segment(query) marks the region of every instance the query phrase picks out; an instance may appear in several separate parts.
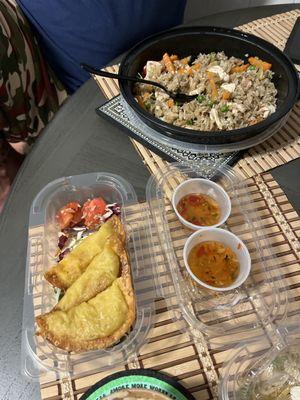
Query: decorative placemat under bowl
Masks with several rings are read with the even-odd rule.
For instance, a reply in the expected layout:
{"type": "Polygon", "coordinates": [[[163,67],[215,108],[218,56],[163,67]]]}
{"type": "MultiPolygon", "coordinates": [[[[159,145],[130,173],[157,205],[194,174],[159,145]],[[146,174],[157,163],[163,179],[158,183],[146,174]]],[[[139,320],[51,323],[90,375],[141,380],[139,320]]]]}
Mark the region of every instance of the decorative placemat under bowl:
{"type": "MultiPolygon", "coordinates": [[[[246,178],[284,164],[300,157],[300,140],[299,136],[300,120],[300,107],[298,103],[291,112],[285,125],[275,134],[270,138],[260,144],[256,145],[242,154],[232,153],[229,160],[226,155],[213,156],[212,162],[218,164],[223,162],[233,165],[241,156],[241,159],[236,163],[235,168],[238,172],[246,178]]],[[[296,20],[300,15],[300,10],[293,10],[293,11],[258,20],[238,27],[237,28],[256,35],[271,42],[282,50],[283,50],[296,20]]],[[[165,159],[158,162],[158,156],[151,149],[149,143],[140,144],[137,140],[131,139],[133,144],[152,173],[156,174],[156,168],[151,168],[157,164],[163,164],[169,160],[168,155],[165,151],[161,151],[160,155],[165,159]]],[[[102,91],[109,100],[119,95],[119,88],[116,80],[94,76],[94,78],[102,91]]],[[[197,155],[193,154],[189,157],[197,163],[204,155],[197,155]]],[[[118,65],[107,67],[108,72],[118,72],[118,65]]],[[[159,150],[157,146],[152,149],[159,153],[159,150]]],[[[177,158],[170,157],[180,162],[177,152],[177,158]]],[[[187,159],[189,155],[184,154],[187,159]]],[[[296,66],[300,71],[300,66],[296,66]]]]}
{"type": "Polygon", "coordinates": [[[187,146],[182,145],[177,142],[168,140],[162,140],[156,132],[141,121],[131,112],[128,106],[126,107],[123,100],[120,95],[118,95],[95,110],[98,114],[107,118],[112,122],[117,123],[120,128],[126,131],[127,135],[131,137],[147,148],[167,161],[175,161],[192,164],[197,163],[204,159],[210,161],[212,168],[216,169],[221,167],[225,164],[232,165],[242,156],[240,151],[225,153],[214,153],[200,152],[196,149],[191,149],[187,146]]]}

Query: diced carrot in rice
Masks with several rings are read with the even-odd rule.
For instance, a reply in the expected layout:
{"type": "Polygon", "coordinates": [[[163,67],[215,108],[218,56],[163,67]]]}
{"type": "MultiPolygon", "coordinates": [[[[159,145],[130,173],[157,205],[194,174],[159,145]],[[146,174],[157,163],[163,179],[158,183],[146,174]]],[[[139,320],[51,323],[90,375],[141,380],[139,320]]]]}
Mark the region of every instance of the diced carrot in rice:
{"type": "Polygon", "coordinates": [[[136,98],[138,102],[138,103],[142,108],[146,108],[145,107],[142,97],[139,95],[137,95],[136,98]]]}
{"type": "Polygon", "coordinates": [[[261,68],[263,71],[270,70],[272,66],[273,65],[269,63],[261,60],[259,58],[253,57],[249,57],[248,60],[250,64],[258,68],[261,68]]]}
{"type": "Polygon", "coordinates": [[[207,71],[208,79],[209,79],[209,83],[211,90],[211,97],[213,101],[217,99],[218,95],[218,92],[215,80],[214,79],[214,73],[207,71]]]}
{"type": "Polygon", "coordinates": [[[142,99],[145,100],[147,100],[151,95],[151,93],[149,92],[144,92],[142,95],[142,99]]]}
{"type": "Polygon", "coordinates": [[[247,64],[244,64],[240,66],[233,67],[230,72],[231,73],[236,73],[243,72],[247,70],[249,66],[248,62],[247,64]]]}
{"type": "Polygon", "coordinates": [[[202,64],[196,63],[198,64],[195,64],[190,68],[196,71],[200,69],[201,65],[202,64]]]}
{"type": "Polygon", "coordinates": [[[225,100],[226,100],[230,99],[231,93],[230,92],[225,90],[222,95],[222,99],[225,100]]]}
{"type": "Polygon", "coordinates": [[[174,100],[172,99],[168,99],[167,104],[169,108],[172,108],[174,105],[174,100]]]}
{"type": "Polygon", "coordinates": [[[167,54],[169,53],[165,53],[163,56],[163,60],[165,65],[166,70],[171,73],[175,73],[175,68],[171,60],[169,55],[167,54]]]}
{"type": "Polygon", "coordinates": [[[186,57],[180,60],[180,61],[183,65],[187,65],[189,63],[190,57],[186,57]]]}
{"type": "Polygon", "coordinates": [[[179,68],[177,72],[182,75],[183,74],[187,71],[183,68],[179,68]]]}
{"type": "Polygon", "coordinates": [[[189,68],[188,73],[191,76],[193,76],[195,72],[199,70],[201,66],[201,64],[195,64],[189,68]]]}

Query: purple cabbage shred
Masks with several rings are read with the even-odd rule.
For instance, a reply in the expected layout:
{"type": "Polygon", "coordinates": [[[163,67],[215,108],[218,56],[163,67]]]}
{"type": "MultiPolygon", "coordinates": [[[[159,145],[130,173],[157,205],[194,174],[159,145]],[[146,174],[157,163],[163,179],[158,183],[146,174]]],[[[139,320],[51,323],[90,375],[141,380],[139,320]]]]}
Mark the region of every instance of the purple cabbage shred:
{"type": "Polygon", "coordinates": [[[121,214],[121,210],[120,206],[117,203],[114,203],[106,205],[105,212],[101,217],[101,222],[103,223],[107,221],[113,214],[118,215],[117,216],[121,214]]]}
{"type": "Polygon", "coordinates": [[[68,239],[68,236],[67,236],[63,234],[59,236],[58,242],[58,246],[60,250],[62,250],[66,243],[68,239]]]}
{"type": "Polygon", "coordinates": [[[70,254],[70,249],[68,248],[66,249],[62,252],[59,254],[58,259],[60,262],[69,252],[70,254]]]}
{"type": "Polygon", "coordinates": [[[120,205],[116,203],[111,203],[113,204],[108,204],[106,207],[106,209],[111,210],[113,214],[117,215],[117,216],[121,214],[121,209],[120,205]]]}

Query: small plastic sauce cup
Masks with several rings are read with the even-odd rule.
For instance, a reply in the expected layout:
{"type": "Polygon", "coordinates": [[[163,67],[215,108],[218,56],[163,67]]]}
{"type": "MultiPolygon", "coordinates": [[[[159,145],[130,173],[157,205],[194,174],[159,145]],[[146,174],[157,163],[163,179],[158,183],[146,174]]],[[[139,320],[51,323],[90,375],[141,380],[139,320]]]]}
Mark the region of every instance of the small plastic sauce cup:
{"type": "Polygon", "coordinates": [[[200,178],[196,178],[187,180],[180,184],[175,190],[172,197],[172,204],[175,212],[178,218],[182,224],[189,228],[193,230],[200,230],[208,227],[212,228],[217,227],[225,223],[229,216],[231,212],[231,202],[229,197],[225,190],[219,185],[212,181],[208,179],[200,178]],[[180,215],[178,211],[177,206],[180,200],[185,196],[191,194],[203,194],[207,195],[211,197],[217,202],[220,207],[221,213],[220,219],[217,224],[211,225],[196,225],[188,221],[180,215]]]}
{"type": "Polygon", "coordinates": [[[251,269],[251,257],[245,244],[234,234],[226,230],[218,228],[204,228],[206,229],[199,230],[193,233],[187,240],[184,246],[183,253],[184,264],[188,272],[192,279],[205,288],[220,292],[228,291],[236,288],[242,285],[248,277],[251,269]],[[188,257],[191,250],[198,244],[206,241],[217,241],[231,248],[237,256],[240,268],[239,274],[235,280],[230,286],[222,287],[216,287],[205,283],[193,274],[188,263],[188,257]]]}

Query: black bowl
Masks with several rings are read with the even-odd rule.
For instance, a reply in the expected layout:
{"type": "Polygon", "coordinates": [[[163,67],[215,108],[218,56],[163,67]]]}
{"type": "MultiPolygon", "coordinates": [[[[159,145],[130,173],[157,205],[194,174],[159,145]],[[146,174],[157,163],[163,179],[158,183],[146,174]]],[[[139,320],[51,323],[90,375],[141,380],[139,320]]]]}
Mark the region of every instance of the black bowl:
{"type": "Polygon", "coordinates": [[[121,94],[129,105],[147,125],[164,135],[185,142],[214,145],[239,142],[260,134],[281,120],[289,112],[296,102],[299,95],[300,86],[297,72],[292,62],[278,48],[266,41],[255,36],[234,29],[211,27],[183,27],[163,32],[150,37],[139,43],[128,52],[123,59],[120,66],[120,74],[124,75],[135,76],[141,71],[148,60],[160,60],[165,52],[183,57],[190,55],[196,56],[200,53],[206,53],[224,51],[227,56],[234,56],[246,60],[248,56],[257,56],[261,59],[271,63],[274,74],[273,81],[278,92],[277,97],[277,107],[276,111],[260,123],[247,127],[233,130],[221,131],[203,131],[181,128],[158,119],[140,106],[134,98],[132,82],[124,81],[119,82],[121,94]]]}

